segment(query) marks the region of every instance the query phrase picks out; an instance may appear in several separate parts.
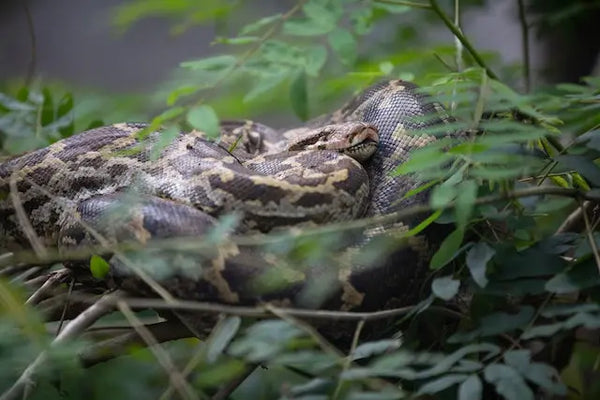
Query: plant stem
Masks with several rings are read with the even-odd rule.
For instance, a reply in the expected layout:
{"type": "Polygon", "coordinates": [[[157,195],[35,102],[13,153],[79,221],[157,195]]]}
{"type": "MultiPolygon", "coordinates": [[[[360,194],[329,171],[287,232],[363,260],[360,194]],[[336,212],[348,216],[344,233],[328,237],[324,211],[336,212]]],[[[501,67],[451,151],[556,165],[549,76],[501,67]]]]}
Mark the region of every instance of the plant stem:
{"type": "Polygon", "coordinates": [[[430,4],[431,8],[440,18],[448,28],[462,44],[468,51],[479,66],[485,69],[486,72],[490,78],[497,80],[499,79],[497,75],[486,65],[482,58],[469,41],[466,37],[460,30],[449,18],[439,6],[437,0],[430,0],[430,4]]]}

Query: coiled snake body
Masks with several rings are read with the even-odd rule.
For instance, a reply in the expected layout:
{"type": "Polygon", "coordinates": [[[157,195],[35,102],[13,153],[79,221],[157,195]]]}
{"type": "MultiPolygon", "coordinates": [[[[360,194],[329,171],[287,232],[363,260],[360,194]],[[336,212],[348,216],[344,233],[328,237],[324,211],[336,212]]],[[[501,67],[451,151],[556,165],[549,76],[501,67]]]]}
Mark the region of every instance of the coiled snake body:
{"type": "MultiPolygon", "coordinates": [[[[200,132],[183,133],[165,147],[155,132],[143,148],[137,133],[145,126],[137,124],[120,124],[88,131],[34,152],[0,164],[0,237],[5,248],[30,245],[34,242],[66,248],[103,237],[116,240],[134,239],[142,242],[157,237],[204,235],[215,223],[215,217],[234,211],[241,213],[241,231],[255,230],[266,232],[278,227],[302,224],[320,224],[388,213],[412,203],[425,201],[425,193],[400,201],[406,192],[421,184],[410,176],[392,176],[391,172],[408,158],[412,150],[434,140],[432,136],[408,134],[445,119],[443,109],[418,92],[413,84],[401,81],[389,81],[372,86],[336,112],[316,120],[301,129],[289,131],[278,137],[269,128],[254,132],[250,125],[240,147],[232,151],[204,139],[200,132]],[[342,146],[350,156],[340,153],[336,141],[340,136],[347,142],[342,146]],[[432,113],[440,117],[425,123],[422,117],[432,113]],[[377,152],[368,159],[378,139],[377,152]]],[[[312,274],[305,272],[293,279],[289,289],[279,287],[271,293],[256,293],[249,282],[274,266],[268,258],[233,246],[225,246],[200,262],[204,266],[191,275],[175,266],[161,282],[178,296],[245,304],[267,298],[285,299],[295,305],[294,297],[312,274]]],[[[380,307],[382,297],[388,297],[419,274],[422,254],[401,257],[402,266],[389,264],[375,271],[359,268],[337,274],[341,294],[337,306],[348,308],[359,306],[380,307]],[[380,279],[388,280],[389,291],[382,287],[380,279]]],[[[224,138],[225,145],[231,144],[235,129],[226,128],[224,138]]]]}

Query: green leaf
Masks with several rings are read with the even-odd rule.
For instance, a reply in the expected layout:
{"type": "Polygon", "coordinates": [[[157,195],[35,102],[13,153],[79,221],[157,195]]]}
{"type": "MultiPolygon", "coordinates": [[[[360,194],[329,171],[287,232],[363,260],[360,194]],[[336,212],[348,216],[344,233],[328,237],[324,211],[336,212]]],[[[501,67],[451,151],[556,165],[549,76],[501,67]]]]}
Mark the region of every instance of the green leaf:
{"type": "Polygon", "coordinates": [[[194,93],[199,89],[195,86],[183,86],[174,90],[170,93],[169,94],[166,103],[169,107],[174,105],[178,99],[182,96],[189,95],[194,93]]]}
{"type": "Polygon", "coordinates": [[[434,270],[440,269],[451,261],[455,257],[460,246],[463,240],[464,234],[464,229],[457,228],[450,234],[445,238],[440,247],[433,256],[430,262],[430,268],[434,270]]]}
{"type": "Polygon", "coordinates": [[[283,33],[288,35],[297,36],[318,36],[323,35],[328,33],[335,28],[335,24],[331,25],[324,25],[310,19],[290,19],[284,23],[283,28],[283,33]]]}
{"type": "Polygon", "coordinates": [[[357,46],[356,41],[353,36],[348,30],[341,28],[337,28],[328,35],[328,42],[343,64],[348,65],[352,65],[355,63],[357,56],[357,46]]]}
{"type": "Polygon", "coordinates": [[[393,72],[394,66],[390,61],[384,61],[379,64],[379,68],[381,72],[385,75],[389,75],[393,72]]]}
{"type": "Polygon", "coordinates": [[[548,292],[559,294],[565,294],[600,285],[600,278],[594,261],[590,259],[573,266],[573,268],[566,272],[557,274],[546,283],[545,287],[548,292]]]}
{"type": "Polygon", "coordinates": [[[436,147],[430,146],[422,148],[418,149],[411,153],[409,160],[400,165],[393,173],[395,175],[406,174],[408,173],[422,171],[428,168],[436,167],[447,163],[455,157],[436,147]]]}
{"type": "Polygon", "coordinates": [[[561,396],[567,396],[567,388],[560,380],[559,374],[552,366],[536,362],[528,365],[527,368],[521,371],[525,378],[530,381],[549,392],[561,396]]]}
{"type": "Polygon", "coordinates": [[[448,206],[458,195],[457,186],[446,181],[446,182],[434,187],[431,192],[429,201],[432,208],[438,209],[442,209],[448,206]]]}
{"type": "Polygon", "coordinates": [[[264,17],[250,24],[245,25],[240,32],[240,36],[250,34],[248,33],[253,33],[270,24],[277,21],[282,17],[281,13],[265,17],[264,17]]]}
{"type": "Polygon", "coordinates": [[[199,369],[194,375],[194,383],[202,387],[216,387],[222,384],[229,382],[242,375],[246,370],[246,364],[239,360],[232,359],[224,362],[213,365],[209,368],[199,369]]]}
{"type": "Polygon", "coordinates": [[[515,369],[503,364],[489,364],[484,370],[484,376],[485,380],[494,385],[498,393],[508,400],[535,400],[532,392],[526,384],[522,377],[515,369]]]}
{"type": "Polygon", "coordinates": [[[417,396],[427,394],[434,394],[444,390],[456,384],[460,383],[464,381],[468,378],[468,375],[462,374],[448,374],[432,381],[428,382],[420,387],[416,394],[417,396]]]}
{"type": "Polygon", "coordinates": [[[564,155],[556,158],[556,162],[557,161],[568,168],[576,170],[580,174],[584,176],[592,185],[596,186],[600,186],[600,168],[589,158],[583,156],[575,155],[564,155]]]}
{"type": "Polygon", "coordinates": [[[99,279],[104,279],[109,272],[110,271],[110,267],[109,263],[100,256],[96,255],[92,255],[90,259],[90,270],[94,278],[99,279]]]}
{"type": "Polygon", "coordinates": [[[177,126],[169,126],[162,130],[161,131],[156,142],[152,146],[150,153],[150,160],[157,160],[162,152],[167,146],[173,142],[180,132],[177,126]]]}
{"type": "Polygon", "coordinates": [[[297,74],[295,78],[292,82],[290,86],[290,99],[292,107],[294,111],[299,118],[304,121],[308,119],[308,99],[306,78],[306,74],[302,71],[297,74]]]}
{"type": "Polygon", "coordinates": [[[401,345],[401,341],[397,339],[386,339],[377,341],[364,343],[356,347],[351,356],[353,360],[357,360],[372,357],[372,356],[398,349],[401,345]]]}
{"type": "Polygon", "coordinates": [[[465,228],[472,214],[474,203],[477,197],[478,187],[477,183],[472,180],[467,180],[458,184],[457,189],[457,193],[455,209],[456,219],[457,226],[465,228]]]}
{"type": "Polygon", "coordinates": [[[25,102],[22,102],[15,99],[0,92],[0,105],[8,110],[13,111],[34,111],[35,107],[25,102]]]}
{"type": "Polygon", "coordinates": [[[494,249],[490,247],[484,242],[479,242],[468,251],[466,257],[466,263],[473,279],[480,287],[484,287],[487,285],[488,281],[486,274],[487,263],[491,260],[495,253],[494,249]]]}
{"type": "Polygon", "coordinates": [[[477,375],[471,375],[459,386],[458,395],[458,400],[478,400],[482,398],[483,385],[481,381],[477,375]]]}
{"type": "Polygon", "coordinates": [[[385,3],[374,2],[373,5],[376,8],[382,9],[387,11],[391,13],[398,14],[407,12],[411,10],[411,7],[406,5],[395,4],[385,3]]]}
{"type": "Polygon", "coordinates": [[[270,73],[261,75],[260,77],[251,90],[244,96],[243,101],[247,102],[251,101],[280,84],[289,76],[286,70],[278,73],[270,73]]]}
{"type": "Polygon", "coordinates": [[[242,36],[238,37],[229,38],[223,37],[218,37],[214,40],[213,44],[241,45],[245,45],[247,44],[259,42],[260,38],[257,36],[242,36]]]}
{"type": "Polygon", "coordinates": [[[192,61],[181,62],[180,66],[184,68],[188,68],[193,70],[216,71],[221,71],[227,69],[231,67],[236,63],[237,59],[234,55],[220,55],[219,56],[215,56],[192,61]]]}
{"type": "Polygon", "coordinates": [[[534,309],[530,306],[522,306],[517,314],[510,314],[501,312],[485,315],[480,321],[476,329],[468,333],[459,332],[451,336],[448,340],[448,342],[453,343],[476,340],[474,339],[481,337],[492,336],[522,328],[526,324],[530,321],[534,314],[534,309]]]}
{"type": "Polygon", "coordinates": [[[325,63],[327,59],[327,49],[322,45],[316,45],[308,48],[306,52],[305,59],[306,59],[305,68],[306,74],[313,77],[317,77],[319,72],[325,63]]]}
{"type": "Polygon", "coordinates": [[[432,283],[432,292],[438,297],[446,301],[452,299],[458,292],[460,285],[460,281],[453,279],[449,276],[434,279],[432,283]]]}
{"type": "Polygon", "coordinates": [[[241,324],[241,318],[237,316],[229,317],[220,322],[211,333],[206,343],[207,348],[206,359],[208,363],[214,363],[235,336],[238,331],[241,324]]]}
{"type": "Polygon", "coordinates": [[[199,105],[190,109],[187,114],[187,121],[194,128],[206,133],[208,137],[215,138],[219,136],[220,132],[219,119],[213,108],[207,105],[199,105]]]}
{"type": "Polygon", "coordinates": [[[50,125],[55,119],[55,113],[52,95],[50,91],[46,88],[42,89],[43,97],[43,102],[40,122],[42,126],[50,125]]]}

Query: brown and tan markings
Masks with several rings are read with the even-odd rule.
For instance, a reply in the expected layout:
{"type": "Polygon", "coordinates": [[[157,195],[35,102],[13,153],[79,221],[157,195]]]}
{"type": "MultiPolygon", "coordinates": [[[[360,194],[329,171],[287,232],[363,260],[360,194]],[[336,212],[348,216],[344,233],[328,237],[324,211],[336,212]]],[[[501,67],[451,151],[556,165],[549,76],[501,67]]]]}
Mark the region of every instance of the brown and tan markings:
{"type": "MultiPolygon", "coordinates": [[[[251,231],[268,232],[276,228],[321,224],[389,213],[411,204],[426,201],[426,192],[403,200],[403,194],[421,184],[415,177],[391,175],[394,169],[409,158],[411,150],[434,140],[432,136],[414,134],[427,126],[448,121],[442,108],[417,91],[413,84],[391,80],[368,88],[339,110],[296,129],[283,132],[252,122],[224,122],[220,143],[209,142],[200,132],[182,133],[154,158],[151,151],[161,132],[153,132],[142,142],[137,133],[147,125],[126,123],[93,129],[63,140],[45,148],[0,164],[0,240],[5,249],[31,246],[16,216],[9,190],[10,177],[17,181],[18,197],[36,234],[45,246],[69,247],[91,239],[78,222],[78,218],[106,235],[117,235],[117,240],[198,235],[208,232],[222,215],[234,212],[240,216],[239,233],[251,231]],[[123,216],[117,223],[106,217],[112,212],[123,216]],[[439,117],[426,123],[422,117],[430,113],[439,117]]],[[[272,299],[290,301],[302,288],[303,282],[295,280],[290,288],[259,296],[252,292],[248,283],[273,266],[266,258],[245,249],[231,248],[212,258],[204,274],[195,280],[173,279],[173,292],[184,297],[240,303],[272,299]]],[[[414,280],[419,273],[426,246],[419,245],[418,255],[401,256],[407,263],[400,269],[368,270],[363,267],[342,269],[337,276],[339,287],[338,307],[379,306],[387,298],[399,295],[391,282],[377,286],[370,279],[414,280]]]]}

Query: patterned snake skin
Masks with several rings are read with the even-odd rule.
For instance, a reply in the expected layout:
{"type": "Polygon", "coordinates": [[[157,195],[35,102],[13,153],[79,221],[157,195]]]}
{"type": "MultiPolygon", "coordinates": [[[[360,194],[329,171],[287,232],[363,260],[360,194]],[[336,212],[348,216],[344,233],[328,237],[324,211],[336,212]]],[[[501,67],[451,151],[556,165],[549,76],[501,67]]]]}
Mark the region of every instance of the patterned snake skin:
{"type": "MultiPolygon", "coordinates": [[[[197,132],[181,134],[171,143],[162,148],[157,134],[150,134],[151,147],[141,147],[137,133],[145,126],[137,124],[121,124],[85,132],[0,165],[0,248],[27,247],[34,240],[64,249],[105,238],[118,241],[133,240],[145,242],[149,239],[207,234],[217,223],[215,217],[232,212],[242,216],[238,232],[254,231],[267,232],[284,226],[311,225],[385,214],[426,200],[426,192],[403,200],[402,196],[422,183],[409,176],[392,176],[390,172],[408,159],[411,151],[434,140],[433,136],[410,133],[448,120],[443,108],[418,92],[415,85],[402,81],[390,81],[373,85],[336,112],[311,122],[304,127],[279,134],[266,126],[224,126],[221,146],[207,141],[197,132]],[[343,155],[330,138],[341,132],[348,143],[341,147],[351,150],[343,155]],[[28,233],[18,212],[21,205],[35,237],[28,233]],[[369,158],[376,139],[379,135],[377,152],[369,158]],[[426,122],[422,116],[435,115],[426,122]]],[[[276,299],[292,305],[305,306],[296,298],[312,283],[332,274],[325,266],[296,272],[273,287],[256,286],[266,276],[287,274],[287,270],[267,252],[227,244],[215,247],[212,253],[181,260],[172,254],[173,263],[153,275],[161,284],[178,297],[245,304],[276,299]]],[[[409,248],[397,252],[385,263],[374,268],[356,264],[333,273],[331,289],[321,302],[332,308],[380,308],[394,297],[415,297],[407,287],[421,278],[427,245],[425,238],[416,238],[409,248]]],[[[144,292],[139,281],[121,260],[113,259],[111,264],[123,287],[144,292]]],[[[159,257],[150,250],[145,257],[159,257]]]]}

